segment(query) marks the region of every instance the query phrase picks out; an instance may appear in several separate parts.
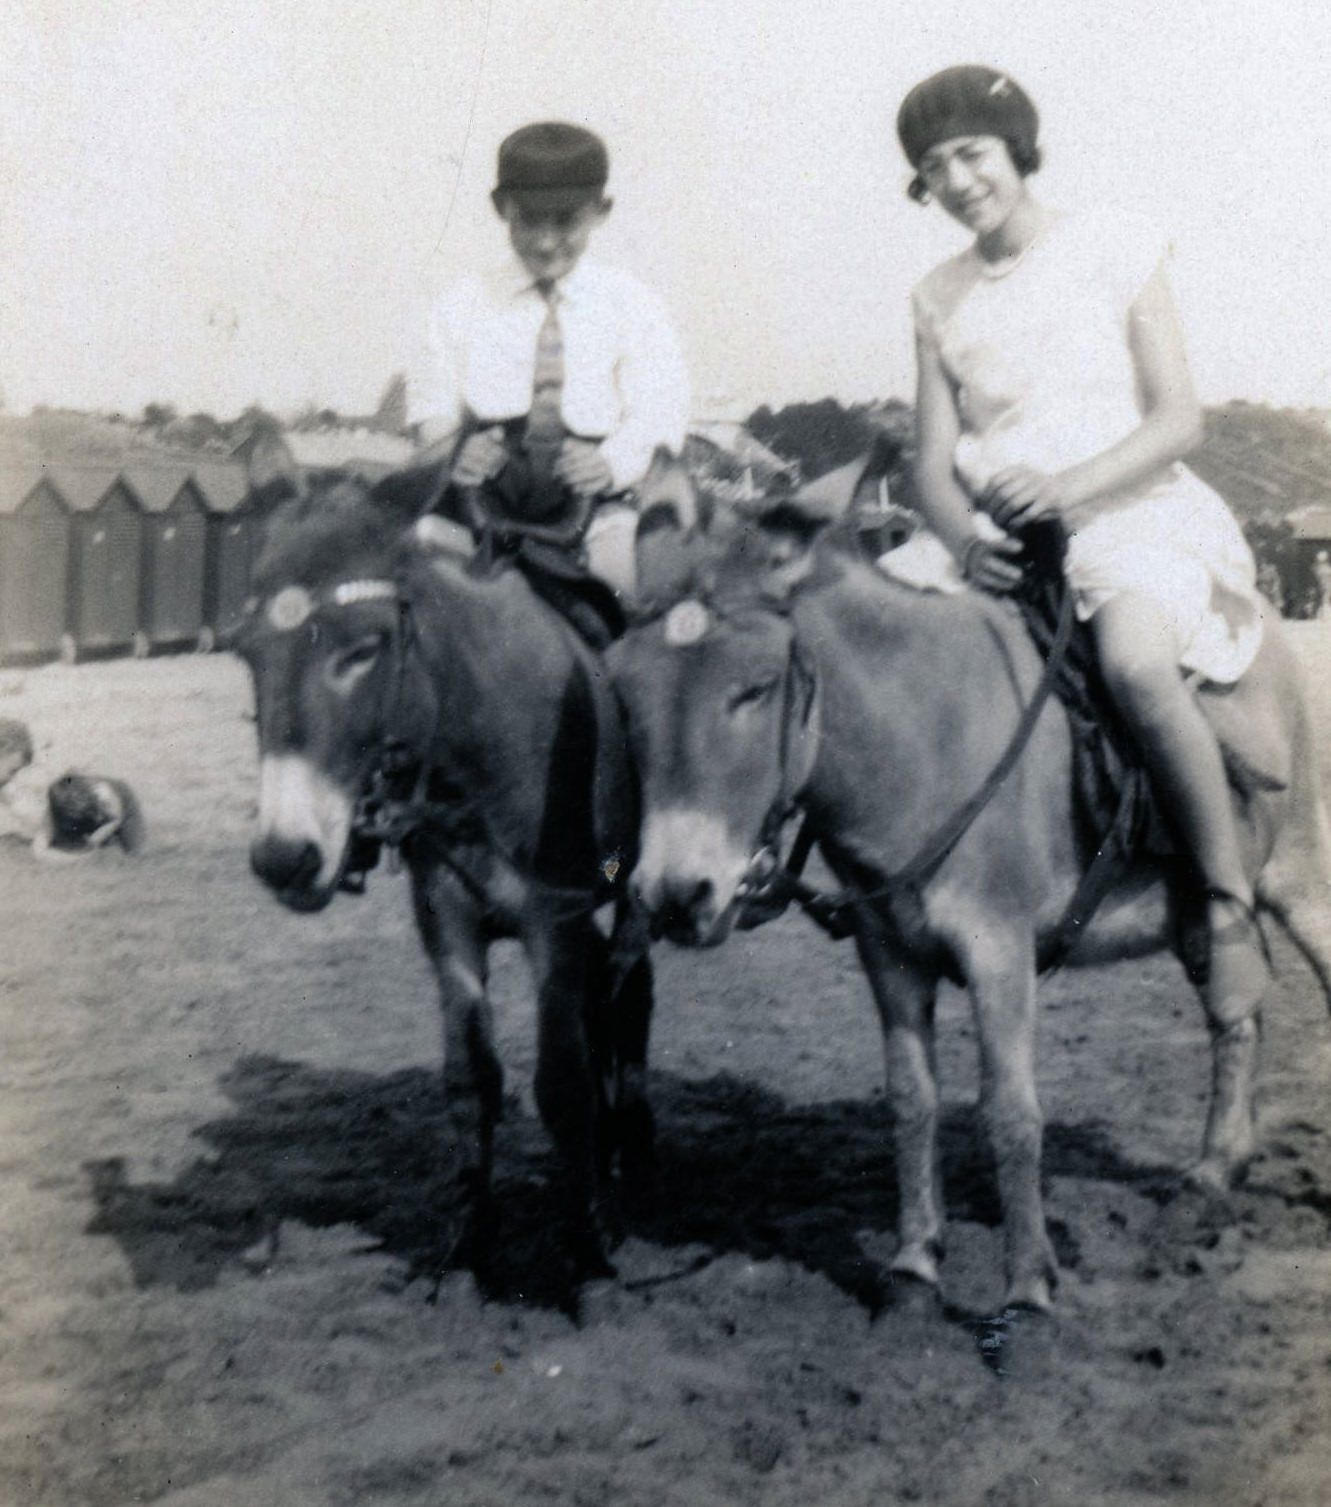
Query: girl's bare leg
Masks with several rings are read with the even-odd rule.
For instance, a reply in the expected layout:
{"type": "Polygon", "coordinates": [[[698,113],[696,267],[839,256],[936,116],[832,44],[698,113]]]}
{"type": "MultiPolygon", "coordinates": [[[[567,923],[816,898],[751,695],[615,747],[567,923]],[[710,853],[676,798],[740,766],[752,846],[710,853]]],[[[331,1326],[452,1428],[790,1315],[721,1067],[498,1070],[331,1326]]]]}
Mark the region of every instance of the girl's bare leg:
{"type": "Polygon", "coordinates": [[[1223,761],[1215,736],[1178,670],[1178,644],[1168,617],[1149,599],[1125,594],[1106,603],[1092,619],[1103,674],[1119,709],[1138,738],[1150,772],[1209,889],[1218,893],[1207,902],[1212,941],[1209,1002],[1227,1012],[1254,1008],[1265,992],[1268,975],[1259,935],[1252,921],[1253,889],[1244,868],[1223,761]]]}

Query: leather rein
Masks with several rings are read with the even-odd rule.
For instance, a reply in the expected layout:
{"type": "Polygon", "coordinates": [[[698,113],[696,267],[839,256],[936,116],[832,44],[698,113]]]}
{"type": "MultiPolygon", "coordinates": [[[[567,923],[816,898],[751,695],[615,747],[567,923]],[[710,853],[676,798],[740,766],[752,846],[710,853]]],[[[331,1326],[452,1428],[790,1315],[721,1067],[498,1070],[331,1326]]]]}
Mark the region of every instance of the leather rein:
{"type": "MultiPolygon", "coordinates": [[[[971,797],[949,815],[902,867],[868,889],[852,885],[833,892],[821,890],[802,879],[802,870],[817,839],[815,819],[805,814],[786,863],[782,866],[776,858],[780,832],[799,807],[799,797],[783,808],[779,802],[768,815],[760,845],[739,888],[740,899],[751,906],[781,909],[794,899],[816,924],[836,940],[854,935],[854,907],[881,901],[906,905],[917,912],[922,903],[922,892],[981,814],[1021,757],[1052,692],[1068,648],[1075,618],[1072,592],[1063,593],[1055,634],[1040,678],[1002,754],[971,797]]],[[[1080,886],[1060,923],[1059,936],[1070,927],[1083,925],[1080,886]]]]}

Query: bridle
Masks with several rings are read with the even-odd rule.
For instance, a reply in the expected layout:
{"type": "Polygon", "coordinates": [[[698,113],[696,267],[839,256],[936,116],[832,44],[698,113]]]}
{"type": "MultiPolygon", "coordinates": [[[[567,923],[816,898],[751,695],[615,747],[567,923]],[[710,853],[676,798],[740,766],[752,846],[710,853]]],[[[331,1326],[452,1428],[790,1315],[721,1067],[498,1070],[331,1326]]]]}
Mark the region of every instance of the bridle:
{"type": "MultiPolygon", "coordinates": [[[[779,860],[782,834],[788,823],[801,810],[801,792],[790,772],[796,737],[819,737],[819,700],[817,678],[798,644],[786,602],[744,599],[732,603],[710,594],[642,603],[634,614],[631,627],[635,631],[659,624],[665,645],[681,649],[698,642],[719,625],[756,612],[787,621],[789,637],[780,716],[779,776],[777,792],[761,823],[757,841],[734,893],[740,907],[780,903],[782,907],[794,898],[807,907],[817,902],[817,893],[779,860]]],[[[797,849],[809,822],[807,816],[797,849]]]]}
{"type": "Polygon", "coordinates": [[[349,866],[352,891],[363,890],[366,872],[376,863],[381,849],[387,849],[389,872],[398,872],[404,842],[429,820],[438,803],[429,801],[430,767],[424,755],[412,746],[407,727],[409,664],[420,640],[413,604],[400,578],[369,582],[386,598],[390,592],[396,608],[390,638],[390,665],[382,686],[379,747],[353,811],[351,838],[353,861],[349,866]]]}

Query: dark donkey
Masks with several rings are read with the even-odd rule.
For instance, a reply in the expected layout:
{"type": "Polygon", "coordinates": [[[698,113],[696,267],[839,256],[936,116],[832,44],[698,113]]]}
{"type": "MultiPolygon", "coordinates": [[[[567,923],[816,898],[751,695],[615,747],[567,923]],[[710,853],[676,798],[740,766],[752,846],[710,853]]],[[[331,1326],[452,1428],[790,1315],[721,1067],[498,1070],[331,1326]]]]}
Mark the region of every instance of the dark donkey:
{"type": "MultiPolygon", "coordinates": [[[[723,941],[762,853],[792,810],[802,807],[848,899],[859,953],[882,1020],[900,1197],[896,1272],[936,1285],[943,1227],[936,1144],[939,1103],[933,1040],[934,996],[942,977],[965,983],[972,998],[980,1047],[982,1115],[994,1149],[1005,1230],[1008,1305],[1047,1308],[1058,1275],[1044,1220],[1040,1186],[1042,1122],[1034,1074],[1036,970],[1088,862],[1073,808],[1069,722],[1057,701],[1046,704],[1023,755],[949,854],[916,885],[893,882],[980,789],[1004,753],[1042,670],[1021,622],[1000,604],[970,591],[954,598],[912,590],[822,543],[809,549],[796,533],[749,528],[674,573],[674,606],[632,629],[608,658],[627,713],[643,790],[644,824],[635,885],[663,931],[688,946],[723,941]]],[[[1256,736],[1267,780],[1238,802],[1242,832],[1261,904],[1282,920],[1331,991],[1331,952],[1326,825],[1315,780],[1311,730],[1290,653],[1273,623],[1257,663],[1231,695],[1203,698],[1213,719],[1251,751],[1256,736]]],[[[1171,946],[1192,958],[1187,886],[1166,869],[1137,867],[1109,896],[1080,942],[1077,961],[1108,960],[1171,946]]],[[[1229,1018],[1212,1010],[1213,1094],[1197,1179],[1224,1185],[1249,1157],[1253,1142],[1252,1084],[1259,1032],[1255,1013],[1229,1018]]]]}
{"type": "Polygon", "coordinates": [[[456,1263],[481,1258],[488,1229],[494,1126],[501,1109],[502,1070],[494,1049],[486,990],[488,946],[499,937],[520,939],[534,975],[539,1037],[534,1096],[567,1175],[571,1250],[580,1273],[609,1272],[597,1214],[598,1178],[618,1150],[629,1180],[651,1154],[651,1115],[643,1094],[652,984],[645,943],[624,902],[623,883],[636,843],[637,801],[619,713],[595,656],[514,568],[481,569],[462,552],[424,546],[408,526],[430,490],[430,472],[399,473],[374,487],[344,477],[276,509],[256,571],[255,597],[234,645],[253,674],[260,759],[260,799],[251,866],[283,903],[299,911],[329,903],[352,865],[361,815],[372,797],[408,863],[419,932],[437,976],[444,1023],[444,1086],[467,1216],[451,1256],[456,1263]],[[609,942],[595,924],[614,916],[609,942]]]}

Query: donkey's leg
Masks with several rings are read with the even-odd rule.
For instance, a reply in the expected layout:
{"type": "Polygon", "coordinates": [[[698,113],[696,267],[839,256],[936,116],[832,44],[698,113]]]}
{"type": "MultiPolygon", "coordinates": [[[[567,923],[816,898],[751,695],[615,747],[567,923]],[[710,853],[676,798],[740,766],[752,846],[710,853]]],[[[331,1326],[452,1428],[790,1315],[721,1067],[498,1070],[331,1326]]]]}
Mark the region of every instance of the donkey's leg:
{"type": "Polygon", "coordinates": [[[412,867],[413,895],[417,925],[438,980],[444,1039],[443,1083],[451,1149],[464,1210],[462,1226],[449,1257],[449,1265],[470,1265],[484,1255],[485,1240],[492,1223],[491,1193],[494,1129],[502,1105],[502,1070],[492,1041],[492,1012],[486,993],[487,953],[474,900],[447,870],[422,864],[412,867]]]}
{"type": "Polygon", "coordinates": [[[654,983],[646,929],[635,916],[621,914],[609,945],[609,966],[612,984],[607,1002],[613,1065],[614,1103],[612,1110],[612,1131],[623,1183],[634,1194],[645,1193],[655,1173],[655,1123],[646,1088],[646,1078],[651,1018],[654,1005],[654,983]]]}
{"type": "Polygon", "coordinates": [[[585,1276],[612,1275],[597,1211],[596,1142],[598,1096],[587,1032],[589,990],[592,952],[598,940],[589,921],[537,920],[528,925],[524,939],[534,975],[538,1014],[538,1050],[534,1086],[537,1106],[563,1164],[568,1211],[570,1249],[580,1270],[585,1276]]]}
{"type": "Polygon", "coordinates": [[[891,1113],[898,1189],[898,1247],[889,1270],[937,1286],[943,1246],[944,1207],[936,1146],[939,1100],[936,1078],[934,1027],[936,978],[899,951],[879,931],[861,925],[856,944],[880,1015],[884,1039],[887,1095],[891,1113]]]}
{"type": "Polygon", "coordinates": [[[611,996],[613,985],[610,969],[608,947],[598,931],[589,928],[588,942],[586,1009],[584,1025],[595,1097],[596,1117],[595,1150],[597,1175],[601,1186],[607,1184],[612,1172],[616,1149],[613,1116],[616,1103],[617,1067],[614,1017],[611,996]]]}
{"type": "Polygon", "coordinates": [[[655,1124],[646,1090],[646,1066],[654,983],[648,955],[616,954],[614,937],[606,944],[598,932],[592,932],[586,1029],[597,1095],[596,1165],[602,1194],[608,1192],[616,1165],[619,1170],[618,1197],[644,1206],[652,1191],[655,1168],[655,1124]]]}
{"type": "Polygon", "coordinates": [[[1058,1277],[1056,1260],[1046,1231],[1040,1184],[1043,1119],[1036,1093],[1034,1060],[1036,1004],[1033,939],[1030,934],[994,919],[980,929],[963,961],[974,1008],[980,1051],[982,1113],[995,1158],[1005,1234],[1007,1283],[1005,1306],[1050,1309],[1058,1277]]]}

